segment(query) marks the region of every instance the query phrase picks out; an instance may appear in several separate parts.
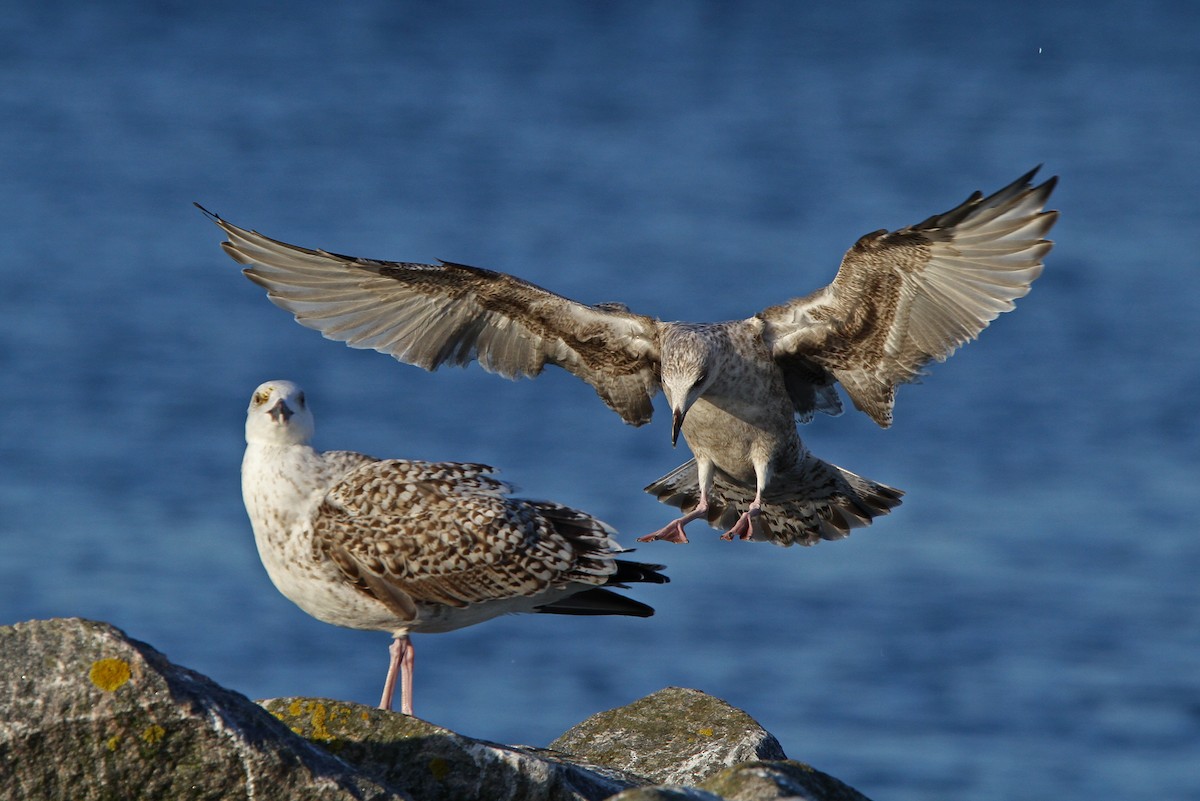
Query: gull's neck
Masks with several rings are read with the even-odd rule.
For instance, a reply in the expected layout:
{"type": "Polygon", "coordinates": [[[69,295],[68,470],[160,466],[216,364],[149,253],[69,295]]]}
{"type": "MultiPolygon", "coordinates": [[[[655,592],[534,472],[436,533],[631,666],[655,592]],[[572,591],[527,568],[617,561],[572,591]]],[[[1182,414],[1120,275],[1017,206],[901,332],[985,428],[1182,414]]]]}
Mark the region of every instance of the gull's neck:
{"type": "Polygon", "coordinates": [[[270,518],[289,528],[294,522],[306,518],[315,493],[328,487],[331,481],[325,458],[308,443],[282,443],[251,439],[247,445],[242,465],[243,496],[252,522],[270,518]]]}

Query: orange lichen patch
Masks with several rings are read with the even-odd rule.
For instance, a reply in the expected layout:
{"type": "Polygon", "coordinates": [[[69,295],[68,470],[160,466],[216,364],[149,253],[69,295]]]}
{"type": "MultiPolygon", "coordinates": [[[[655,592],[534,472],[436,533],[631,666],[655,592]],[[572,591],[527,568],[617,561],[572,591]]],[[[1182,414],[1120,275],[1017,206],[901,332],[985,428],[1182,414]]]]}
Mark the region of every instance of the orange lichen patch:
{"type": "MultiPolygon", "coordinates": [[[[349,725],[353,719],[353,711],[348,707],[339,704],[327,705],[319,701],[300,699],[292,699],[285,709],[279,709],[272,714],[289,726],[293,732],[314,741],[321,741],[328,749],[336,752],[343,744],[336,732],[341,727],[349,725]]],[[[368,716],[364,714],[363,719],[367,720],[368,716]]]]}
{"type": "Polygon", "coordinates": [[[145,729],[141,735],[141,739],[148,744],[158,744],[165,736],[165,728],[156,724],[152,724],[145,729]]]}
{"type": "Polygon", "coordinates": [[[94,685],[106,692],[113,692],[130,680],[131,674],[129,663],[119,658],[106,658],[94,662],[89,673],[89,678],[94,685]]]}
{"type": "Polygon", "coordinates": [[[326,726],[329,717],[329,711],[324,704],[314,703],[312,706],[310,721],[313,729],[312,736],[315,739],[326,740],[331,740],[335,738],[326,726]]]}
{"type": "Polygon", "coordinates": [[[316,740],[331,741],[336,739],[335,735],[328,729],[328,724],[334,721],[337,709],[330,710],[325,704],[314,701],[294,701],[289,707],[289,714],[295,717],[308,716],[308,723],[311,728],[308,738],[316,740]]]}

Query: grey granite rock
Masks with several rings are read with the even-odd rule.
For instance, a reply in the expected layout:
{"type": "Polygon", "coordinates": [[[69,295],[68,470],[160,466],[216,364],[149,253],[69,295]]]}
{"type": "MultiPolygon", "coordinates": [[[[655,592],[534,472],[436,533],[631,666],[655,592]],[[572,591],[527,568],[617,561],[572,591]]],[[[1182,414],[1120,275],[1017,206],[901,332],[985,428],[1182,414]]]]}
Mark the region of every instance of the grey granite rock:
{"type": "Polygon", "coordinates": [[[671,786],[664,786],[660,785],[628,789],[612,797],[606,801],[726,801],[719,796],[707,791],[691,787],[671,786]]]}
{"type": "Polygon", "coordinates": [[[802,763],[790,760],[742,763],[726,769],[700,783],[700,787],[730,801],[773,801],[777,799],[794,799],[798,801],[869,801],[865,796],[833,777],[802,763]]]}
{"type": "Polygon", "coordinates": [[[389,801],[393,799],[519,801],[759,801],[788,798],[804,801],[867,801],[862,795],[834,778],[785,757],[777,741],[744,712],[702,692],[670,687],[629,705],[592,716],[552,743],[553,750],[478,741],[412,717],[354,704],[314,699],[275,699],[260,706],[194,672],[170,663],[163,655],[106,624],[71,618],[0,626],[0,798],[10,801],[153,799],[252,799],[389,801]]]}
{"type": "Polygon", "coordinates": [[[286,698],[263,701],[263,706],[294,731],[392,786],[405,788],[417,801],[463,800],[511,801],[600,801],[626,788],[647,784],[645,780],[614,769],[583,764],[555,752],[523,746],[507,746],[469,738],[419,719],[350,703],[304,698],[286,698]]]}
{"type": "Polygon", "coordinates": [[[129,638],[110,625],[77,619],[54,619],[0,627],[0,796],[10,801],[146,799],[219,799],[258,798],[383,800],[403,798],[299,738],[253,702],[171,662],[148,645],[129,638]]]}
{"type": "Polygon", "coordinates": [[[668,687],[625,706],[593,715],[552,742],[550,747],[584,760],[642,776],[659,785],[694,785],[723,769],[747,761],[787,759],[778,741],[745,712],[703,692],[686,688],[668,687]]]}

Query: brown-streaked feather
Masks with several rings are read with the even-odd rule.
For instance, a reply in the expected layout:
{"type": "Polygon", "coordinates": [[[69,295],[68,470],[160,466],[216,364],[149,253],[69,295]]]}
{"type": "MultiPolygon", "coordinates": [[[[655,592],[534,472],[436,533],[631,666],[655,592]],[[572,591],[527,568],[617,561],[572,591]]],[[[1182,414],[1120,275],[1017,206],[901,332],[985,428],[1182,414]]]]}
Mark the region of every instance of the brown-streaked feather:
{"type": "Polygon", "coordinates": [[[1057,178],[1032,186],[1036,168],[987,198],[978,191],[952,210],[896,232],[878,231],[863,237],[846,253],[833,283],[816,293],[764,310],[760,315],[773,356],[784,370],[826,371],[840,382],[856,405],[882,426],[890,426],[896,385],[913,380],[929,361],[944,361],[961,345],[975,338],[999,314],[1011,310],[1042,271],[1042,260],[1053,244],[1044,238],[1057,219],[1058,211],[1043,211],[1057,178]]]}
{"type": "Polygon", "coordinates": [[[411,596],[392,583],[385,581],[381,575],[361,562],[340,545],[332,545],[323,552],[338,568],[344,578],[362,592],[380,602],[401,621],[410,622],[417,618],[418,611],[411,596]]]}
{"type": "Polygon", "coordinates": [[[606,549],[607,533],[602,524],[574,510],[554,504],[507,498],[510,486],[489,475],[490,469],[481,465],[385,460],[363,465],[346,475],[327,492],[313,519],[314,555],[319,559],[331,558],[351,584],[393,609],[425,603],[462,608],[470,604],[530,596],[577,581],[600,585],[616,570],[606,549]]]}
{"type": "Polygon", "coordinates": [[[657,321],[614,304],[585,305],[510,275],[457,263],[424,264],[359,258],[294,246],[233,225],[199,206],[229,236],[222,246],[250,279],[267,290],[270,301],[292,313],[298,322],[353,347],[376,350],[431,371],[444,364],[463,366],[476,359],[484,369],[512,378],[538,375],[546,364],[558,365],[589,383],[606,404],[632,425],[642,425],[652,418],[651,399],[658,390],[657,321]]]}

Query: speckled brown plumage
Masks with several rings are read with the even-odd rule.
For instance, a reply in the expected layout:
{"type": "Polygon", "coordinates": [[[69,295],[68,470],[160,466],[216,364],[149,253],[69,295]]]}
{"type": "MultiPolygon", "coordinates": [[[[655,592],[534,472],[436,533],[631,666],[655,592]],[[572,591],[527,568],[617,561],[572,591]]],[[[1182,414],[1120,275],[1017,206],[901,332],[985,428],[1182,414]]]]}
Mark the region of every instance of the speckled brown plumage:
{"type": "Polygon", "coordinates": [[[490,475],[492,469],[479,465],[388,460],[365,464],[342,477],[327,493],[313,515],[313,558],[335,560],[345,576],[365,593],[374,594],[364,575],[375,576],[388,585],[392,594],[403,593],[414,604],[439,604],[458,608],[499,599],[534,596],[568,582],[601,583],[616,570],[607,545],[608,535],[587,517],[578,518],[586,527],[557,527],[555,516],[571,511],[555,505],[509,498],[510,488],[490,475]]]}
{"type": "MultiPolygon", "coordinates": [[[[319,620],[347,627],[388,631],[402,643],[403,664],[395,651],[388,684],[403,669],[405,710],[411,710],[409,633],[450,631],[508,613],[529,612],[650,616],[653,609],[605,588],[640,582],[666,583],[660,566],[623,561],[610,527],[583,512],[553,503],[511,497],[511,487],[496,478],[488,465],[379,459],[347,451],[318,452],[309,445],[314,423],[302,390],[290,381],[270,381],[255,390],[246,418],[247,449],[243,464],[243,494],[262,561],[279,591],[319,620]]],[[[390,706],[390,688],[380,705],[390,706]]]]}

